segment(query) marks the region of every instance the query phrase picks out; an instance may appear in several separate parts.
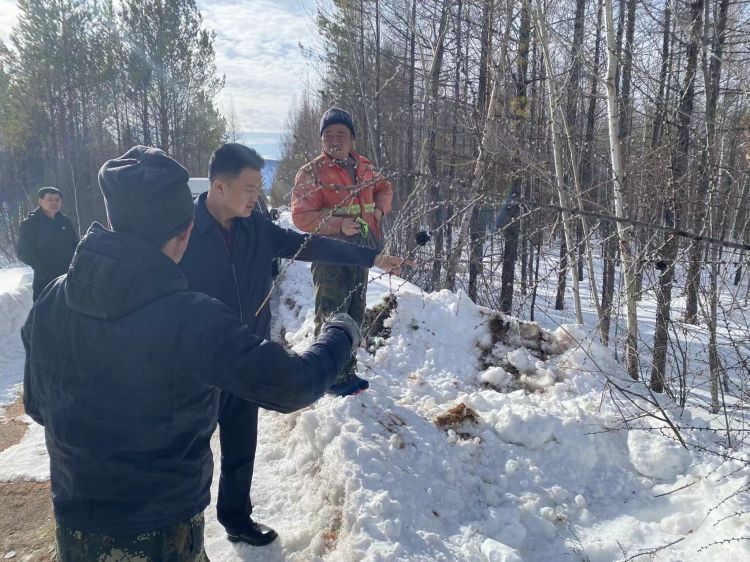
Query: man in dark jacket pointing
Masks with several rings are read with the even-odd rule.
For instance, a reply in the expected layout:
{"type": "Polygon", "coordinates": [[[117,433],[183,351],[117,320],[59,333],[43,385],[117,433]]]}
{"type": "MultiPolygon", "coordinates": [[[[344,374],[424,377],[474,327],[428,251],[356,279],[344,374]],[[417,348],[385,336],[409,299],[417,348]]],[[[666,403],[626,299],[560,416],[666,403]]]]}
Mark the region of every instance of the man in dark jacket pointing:
{"type": "MultiPolygon", "coordinates": [[[[259,337],[269,339],[271,315],[267,297],[272,286],[272,270],[274,258],[294,258],[298,260],[369,267],[374,264],[396,273],[404,260],[379,253],[374,249],[320,236],[310,236],[280,227],[254,211],[261,189],[261,171],[265,162],[254,150],[238,143],[228,143],[216,150],[209,163],[210,190],[196,200],[195,227],[181,266],[191,289],[205,293],[220,300],[259,337]]],[[[268,544],[277,538],[276,531],[251,519],[252,507],[250,493],[257,439],[258,405],[224,390],[221,394],[219,419],[221,451],[221,472],[217,505],[217,516],[231,541],[241,541],[257,546],[268,544]]],[[[362,387],[344,384],[330,388],[333,394],[345,395],[360,392],[362,387]]]]}
{"type": "Polygon", "coordinates": [[[27,413],[45,428],[60,560],[118,559],[159,560],[206,560],[203,544],[203,511],[208,504],[213,467],[209,441],[217,424],[220,388],[268,409],[287,412],[309,405],[324,393],[361,337],[355,324],[345,315],[334,317],[314,344],[303,355],[290,354],[279,345],[254,336],[229,308],[211,297],[188,290],[188,284],[177,265],[185,251],[193,225],[193,207],[185,169],[161,151],[139,146],[103,166],[99,176],[112,231],[95,223],[78,246],[69,273],[47,286],[33,308],[22,331],[27,357],[24,384],[24,401],[27,413]]]}

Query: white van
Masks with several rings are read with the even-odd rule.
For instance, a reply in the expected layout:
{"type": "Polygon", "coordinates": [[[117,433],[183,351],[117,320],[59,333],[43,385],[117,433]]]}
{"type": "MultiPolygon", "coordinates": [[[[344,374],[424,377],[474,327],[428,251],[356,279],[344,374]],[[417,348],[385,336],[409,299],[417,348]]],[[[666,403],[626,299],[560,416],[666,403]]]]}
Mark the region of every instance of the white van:
{"type": "Polygon", "coordinates": [[[199,177],[197,178],[189,178],[188,184],[191,191],[192,196],[196,197],[202,193],[206,192],[209,188],[209,179],[206,177],[199,177]]]}

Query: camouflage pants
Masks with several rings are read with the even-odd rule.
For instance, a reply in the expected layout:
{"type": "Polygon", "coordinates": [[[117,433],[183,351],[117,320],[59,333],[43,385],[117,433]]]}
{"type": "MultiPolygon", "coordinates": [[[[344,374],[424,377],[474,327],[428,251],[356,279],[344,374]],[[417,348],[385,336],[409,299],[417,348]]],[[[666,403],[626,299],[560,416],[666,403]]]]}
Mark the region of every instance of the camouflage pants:
{"type": "MultiPolygon", "coordinates": [[[[360,327],[365,315],[368,278],[369,269],[359,267],[330,265],[317,263],[313,263],[311,267],[315,293],[315,336],[319,334],[322,325],[330,315],[340,312],[348,313],[360,327]]],[[[356,354],[352,354],[350,361],[342,372],[337,382],[344,378],[347,372],[353,372],[356,368],[356,354]]]]}
{"type": "Polygon", "coordinates": [[[79,531],[58,525],[56,530],[57,550],[57,559],[62,562],[208,562],[209,560],[204,550],[203,534],[204,526],[204,519],[202,511],[190,519],[156,530],[133,535],[110,536],[79,531]]]}

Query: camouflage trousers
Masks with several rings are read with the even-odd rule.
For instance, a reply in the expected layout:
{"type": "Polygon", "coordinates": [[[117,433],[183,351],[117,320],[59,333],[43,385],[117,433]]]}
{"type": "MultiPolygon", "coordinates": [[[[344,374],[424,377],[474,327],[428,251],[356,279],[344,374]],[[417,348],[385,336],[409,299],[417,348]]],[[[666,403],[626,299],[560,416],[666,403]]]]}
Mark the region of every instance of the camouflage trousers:
{"type": "MultiPolygon", "coordinates": [[[[369,268],[313,263],[311,267],[315,294],[315,336],[319,334],[322,325],[330,315],[341,312],[349,314],[357,324],[361,326],[365,315],[368,278],[369,268]]],[[[347,372],[353,372],[356,368],[356,354],[354,354],[336,382],[344,378],[347,372]]]]}
{"type": "Polygon", "coordinates": [[[189,519],[163,528],[134,535],[109,536],[79,531],[58,525],[56,530],[57,558],[60,562],[209,562],[204,549],[204,518],[202,512],[189,519]]]}

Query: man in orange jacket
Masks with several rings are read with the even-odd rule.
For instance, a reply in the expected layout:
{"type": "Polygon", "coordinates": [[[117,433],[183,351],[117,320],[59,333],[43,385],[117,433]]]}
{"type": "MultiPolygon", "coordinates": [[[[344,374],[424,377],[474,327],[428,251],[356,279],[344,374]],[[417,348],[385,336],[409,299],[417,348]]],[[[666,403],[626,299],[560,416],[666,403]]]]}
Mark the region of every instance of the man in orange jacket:
{"type": "MultiPolygon", "coordinates": [[[[374,167],[368,159],[354,151],[355,128],[351,115],[343,109],[331,108],[324,113],[320,125],[322,154],[298,170],[292,197],[292,218],[295,225],[303,231],[325,235],[376,248],[383,248],[381,221],[384,215],[390,212],[394,188],[374,167]]],[[[312,270],[315,293],[315,311],[316,335],[327,317],[337,312],[346,312],[361,325],[365,313],[368,276],[368,268],[312,263],[312,270]]],[[[350,387],[354,392],[366,390],[370,384],[356,375],[356,353],[334,385],[350,387]]]]}

